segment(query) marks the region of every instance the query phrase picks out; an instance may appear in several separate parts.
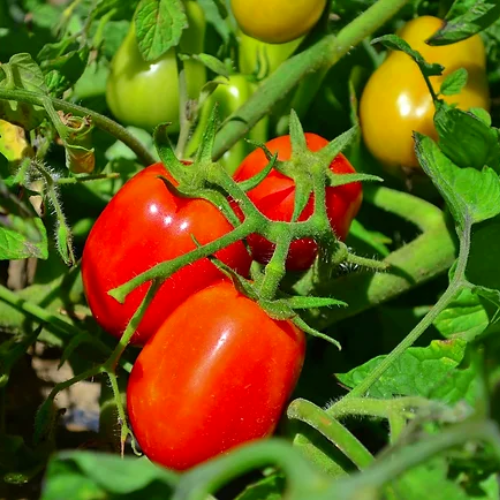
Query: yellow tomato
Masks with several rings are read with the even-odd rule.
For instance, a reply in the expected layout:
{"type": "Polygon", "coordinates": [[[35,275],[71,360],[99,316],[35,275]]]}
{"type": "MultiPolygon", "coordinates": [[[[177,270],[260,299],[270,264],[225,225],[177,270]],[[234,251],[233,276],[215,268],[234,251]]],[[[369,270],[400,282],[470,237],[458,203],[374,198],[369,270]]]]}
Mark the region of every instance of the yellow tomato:
{"type": "MultiPolygon", "coordinates": [[[[435,108],[431,95],[418,66],[407,54],[394,50],[373,74],[364,89],[360,104],[360,120],[365,144],[371,152],[380,162],[389,167],[419,167],[414,150],[413,130],[435,138],[437,134],[433,122],[435,108]]],[[[425,43],[443,24],[442,20],[429,16],[423,16],[407,23],[398,34],[402,38],[415,50],[419,51],[427,62],[442,64],[445,68],[443,75],[429,78],[433,88],[437,94],[445,76],[462,67],[468,71],[468,82],[459,94],[441,97],[449,103],[455,103],[460,109],[467,110],[473,107],[479,107],[489,111],[489,92],[485,69],[486,61],[485,48],[479,35],[451,45],[435,47],[430,46],[425,43]]]]}
{"type": "Polygon", "coordinates": [[[326,0],[237,0],[231,0],[231,8],[240,27],[247,35],[267,43],[280,44],[294,40],[305,34],[317,23],[326,5],[326,0]]]}

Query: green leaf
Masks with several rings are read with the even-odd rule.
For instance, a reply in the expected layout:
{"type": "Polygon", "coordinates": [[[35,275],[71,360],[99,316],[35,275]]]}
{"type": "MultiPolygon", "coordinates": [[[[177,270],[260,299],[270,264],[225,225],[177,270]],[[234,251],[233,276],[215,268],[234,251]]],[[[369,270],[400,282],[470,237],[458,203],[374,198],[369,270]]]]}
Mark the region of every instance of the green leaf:
{"type": "Polygon", "coordinates": [[[467,83],[468,77],[468,71],[464,68],[460,68],[447,75],[445,79],[441,85],[439,92],[442,95],[448,96],[455,95],[460,93],[467,83]]]}
{"type": "Polygon", "coordinates": [[[455,0],[455,1],[446,17],[444,26],[428,40],[429,45],[445,45],[457,42],[468,38],[485,29],[494,23],[500,16],[500,3],[495,0],[455,0]]]}
{"type": "Polygon", "coordinates": [[[282,476],[273,475],[273,476],[265,478],[247,487],[241,494],[237,496],[235,500],[281,500],[285,489],[285,480],[282,476]]]}
{"type": "Polygon", "coordinates": [[[434,116],[434,123],[439,136],[439,147],[457,166],[464,168],[469,167],[480,169],[486,165],[497,170],[500,164],[500,148],[498,131],[483,123],[484,115],[479,118],[475,114],[463,111],[441,101],[436,104],[437,110],[434,116]]]}
{"type": "Polygon", "coordinates": [[[41,496],[42,500],[58,500],[65,498],[74,500],[103,499],[118,496],[136,494],[138,498],[158,499],[169,497],[169,493],[178,480],[176,474],[153,464],[144,458],[121,457],[113,455],[78,451],[58,454],[50,461],[44,482],[44,488],[41,496]]]}
{"type": "Polygon", "coordinates": [[[469,257],[465,273],[468,280],[475,285],[494,290],[500,290],[500,267],[498,264],[498,258],[500,250],[500,217],[496,217],[492,219],[477,225],[472,230],[469,257]]]}
{"type": "Polygon", "coordinates": [[[104,16],[110,12],[110,11],[114,11],[114,19],[123,19],[130,20],[133,15],[139,1],[140,0],[128,0],[125,2],[122,0],[98,0],[97,4],[93,10],[92,15],[94,19],[98,19],[104,16]]]}
{"type": "Polygon", "coordinates": [[[223,40],[224,43],[227,44],[230,38],[230,30],[228,25],[225,20],[220,13],[216,3],[214,0],[198,0],[198,2],[202,8],[204,12],[207,22],[213,25],[216,30],[223,40]]]}
{"type": "MultiPolygon", "coordinates": [[[[433,341],[427,348],[415,347],[410,348],[394,362],[391,366],[370,389],[369,396],[379,398],[389,398],[395,395],[428,397],[432,395],[446,403],[451,403],[467,397],[471,399],[472,382],[470,371],[457,369],[464,358],[467,344],[463,341],[456,339],[452,341],[433,341]]],[[[347,373],[337,375],[340,382],[350,388],[354,388],[372,372],[375,368],[386,356],[378,356],[347,373]]]]}
{"type": "Polygon", "coordinates": [[[5,216],[0,214],[0,260],[8,260],[23,259],[33,257],[47,259],[48,255],[48,250],[46,229],[41,220],[37,218],[27,219],[12,215],[5,216]]]}
{"type": "Polygon", "coordinates": [[[462,230],[470,223],[477,223],[493,217],[500,213],[500,182],[497,174],[491,169],[486,167],[481,171],[471,168],[465,168],[461,169],[452,163],[440,150],[433,140],[415,131],[416,151],[419,162],[425,172],[429,175],[436,186],[445,199],[450,210],[458,226],[462,230]]]}
{"type": "Polygon", "coordinates": [[[463,489],[457,484],[447,477],[449,467],[445,458],[436,458],[428,463],[415,468],[403,474],[401,478],[393,482],[385,490],[390,491],[399,499],[410,500],[429,500],[429,491],[439,492],[439,500],[466,500],[470,498],[463,489]]]}
{"type": "Polygon", "coordinates": [[[453,300],[438,316],[434,321],[434,325],[439,332],[446,338],[457,338],[469,342],[484,332],[488,327],[490,323],[490,318],[479,296],[470,289],[462,289],[453,300]]]}
{"type": "Polygon", "coordinates": [[[496,307],[496,313],[493,319],[497,323],[499,318],[498,317],[498,312],[500,308],[500,291],[494,289],[478,286],[473,286],[472,291],[478,295],[483,298],[490,304],[496,307]]]}
{"type": "Polygon", "coordinates": [[[472,485],[473,493],[471,498],[475,500],[500,500],[500,483],[499,485],[497,474],[493,473],[488,477],[479,481],[475,484],[472,485]]]}
{"type": "MultiPolygon", "coordinates": [[[[208,54],[200,53],[202,54],[179,54],[179,58],[184,61],[186,60],[193,59],[199,61],[203,64],[209,69],[213,72],[224,77],[228,78],[230,74],[228,69],[226,65],[221,61],[212,55],[208,54]]],[[[217,82],[221,85],[224,85],[224,82],[217,82]]]]}
{"type": "Polygon", "coordinates": [[[467,111],[472,114],[486,125],[489,127],[492,125],[492,121],[491,116],[485,109],[481,108],[471,108],[467,111]]]}
{"type": "Polygon", "coordinates": [[[87,67],[89,61],[90,49],[89,45],[80,46],[74,39],[66,38],[58,42],[50,44],[46,44],[39,53],[37,57],[41,67],[46,72],[45,81],[47,87],[49,91],[57,95],[62,93],[76,83],[82,75],[87,67]]]}
{"type": "Polygon", "coordinates": [[[357,240],[374,251],[378,252],[383,257],[389,256],[390,252],[386,245],[390,245],[392,241],[390,238],[381,233],[368,230],[355,218],[352,222],[349,233],[347,242],[348,246],[357,245],[357,241],[351,244],[351,240],[357,240]]]}
{"type": "Polygon", "coordinates": [[[393,50],[398,50],[403,52],[410,56],[419,66],[423,74],[428,77],[441,75],[444,69],[442,65],[435,63],[428,63],[418,51],[413,50],[409,44],[398,36],[390,34],[372,40],[371,44],[381,43],[386,47],[393,50]]]}
{"type": "Polygon", "coordinates": [[[183,30],[188,27],[187,17],[182,4],[181,0],[141,0],[137,8],[134,18],[138,46],[143,58],[147,61],[152,61],[157,59],[179,43],[183,30]]]}
{"type": "Polygon", "coordinates": [[[13,78],[13,82],[17,88],[21,88],[35,92],[46,92],[46,90],[43,73],[37,63],[32,58],[30,54],[24,53],[16,54],[10,58],[8,65],[10,74],[13,78]]]}
{"type": "MultiPolygon", "coordinates": [[[[21,89],[39,93],[46,94],[47,90],[45,83],[44,76],[40,68],[32,58],[30,54],[24,53],[20,53],[11,57],[8,63],[0,66],[0,88],[15,89],[21,89]]],[[[27,130],[31,130],[37,127],[45,117],[45,113],[43,108],[26,103],[17,101],[0,100],[0,117],[10,122],[20,126],[27,130]]]]}

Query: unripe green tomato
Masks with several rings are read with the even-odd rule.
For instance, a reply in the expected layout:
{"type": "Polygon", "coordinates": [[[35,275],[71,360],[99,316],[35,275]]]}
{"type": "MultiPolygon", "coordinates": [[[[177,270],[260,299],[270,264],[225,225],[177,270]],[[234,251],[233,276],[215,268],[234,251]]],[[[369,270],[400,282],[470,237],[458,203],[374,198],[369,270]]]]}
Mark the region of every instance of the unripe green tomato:
{"type": "MultiPolygon", "coordinates": [[[[198,125],[187,150],[187,156],[191,156],[199,145],[213,108],[217,103],[218,107],[219,118],[222,122],[241,107],[250,97],[257,88],[256,84],[249,82],[246,76],[240,74],[230,75],[229,79],[219,76],[213,80],[220,83],[216,89],[205,102],[201,111],[198,125]]],[[[253,148],[244,140],[240,140],[228,151],[224,154],[220,161],[231,175],[253,148]]],[[[267,129],[268,121],[266,117],[256,124],[246,137],[255,142],[265,143],[267,139],[267,129]]]]}
{"type": "MultiPolygon", "coordinates": [[[[144,61],[137,44],[134,23],[112,61],[110,74],[107,81],[106,98],[110,110],[117,119],[125,124],[150,129],[163,122],[172,122],[169,131],[176,132],[179,128],[180,99],[179,90],[179,79],[175,49],[171,49],[154,61],[144,61]]],[[[202,9],[193,0],[185,3],[189,26],[183,33],[180,43],[180,52],[188,54],[202,53],[205,30],[205,21],[202,9]]],[[[188,95],[192,99],[197,98],[206,78],[206,70],[203,64],[197,61],[189,60],[184,62],[188,95]]]]}
{"type": "Polygon", "coordinates": [[[285,61],[291,56],[302,41],[303,37],[297,39],[287,43],[279,44],[268,44],[252,38],[241,32],[239,36],[240,45],[239,60],[240,71],[244,74],[253,74],[260,65],[257,77],[262,78],[272,73],[285,61]]]}

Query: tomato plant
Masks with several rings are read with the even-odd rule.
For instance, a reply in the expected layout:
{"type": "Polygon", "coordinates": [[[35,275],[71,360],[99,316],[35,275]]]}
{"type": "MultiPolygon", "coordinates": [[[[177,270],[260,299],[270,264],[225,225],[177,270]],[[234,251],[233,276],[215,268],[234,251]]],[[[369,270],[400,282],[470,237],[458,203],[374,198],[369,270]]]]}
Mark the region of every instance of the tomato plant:
{"type": "MultiPolygon", "coordinates": [[[[171,131],[179,130],[180,97],[178,67],[175,49],[170,49],[156,60],[146,62],[138,49],[134,24],[130,30],[113,59],[107,83],[106,96],[107,102],[114,116],[125,124],[150,129],[163,122],[171,122],[171,131]]],[[[180,43],[180,51],[188,53],[197,53],[202,51],[205,28],[204,13],[195,1],[187,1],[186,6],[190,27],[186,30],[180,43]]],[[[184,64],[188,97],[193,98],[197,97],[206,79],[206,71],[204,65],[194,60],[186,60],[184,64]]]]}
{"type": "MultiPolygon", "coordinates": [[[[294,210],[295,192],[294,184],[292,179],[273,169],[263,182],[249,192],[249,196],[262,213],[273,220],[290,221],[294,210]]],[[[345,240],[350,226],[360,207],[362,199],[362,189],[360,183],[353,183],[338,187],[327,187],[326,192],[326,206],[332,229],[340,240],[345,240]]],[[[317,254],[317,245],[313,239],[303,238],[292,242],[287,259],[287,269],[296,271],[306,269],[311,266],[317,254]]],[[[240,182],[249,179],[265,168],[268,163],[266,156],[262,149],[257,149],[246,157],[234,175],[235,180],[240,182]]],[[[265,263],[272,257],[273,245],[260,235],[251,235],[248,240],[254,258],[260,262],[265,263]]],[[[289,135],[270,140],[266,145],[270,152],[278,154],[278,160],[284,161],[289,159],[291,155],[291,144],[289,135]]],[[[355,173],[355,169],[350,164],[343,154],[339,154],[331,163],[330,170],[337,174],[355,173]]],[[[329,142],[316,134],[306,134],[307,147],[312,151],[318,151],[325,147],[329,142]]],[[[306,220],[311,216],[313,208],[313,199],[311,198],[297,220],[306,220]]]]}
{"type": "Polygon", "coordinates": [[[267,43],[279,44],[295,40],[309,31],[318,21],[326,5],[326,0],[298,0],[292,3],[281,0],[271,0],[264,3],[256,1],[236,0],[231,0],[231,7],[234,15],[240,27],[247,35],[267,43]]]}
{"type": "MultiPolygon", "coordinates": [[[[418,168],[419,164],[415,155],[412,132],[417,131],[437,139],[433,118],[435,110],[432,96],[417,64],[408,55],[394,50],[371,76],[365,88],[360,104],[360,117],[365,143],[373,155],[388,167],[405,167],[418,168]]],[[[407,23],[398,34],[415,50],[419,51],[428,62],[442,64],[445,68],[442,76],[436,76],[429,78],[433,87],[437,93],[445,77],[460,68],[465,68],[468,73],[467,83],[457,95],[442,96],[444,100],[466,110],[473,108],[490,109],[489,92],[485,68],[486,64],[485,49],[481,37],[477,35],[455,44],[442,46],[430,46],[425,43],[443,24],[442,20],[429,16],[423,16],[407,23]]]]}
{"type": "MultiPolygon", "coordinates": [[[[85,244],[82,261],[82,274],[85,291],[89,305],[98,323],[110,334],[120,337],[148,289],[149,285],[138,287],[122,305],[108,295],[109,291],[161,261],[174,258],[195,248],[194,236],[199,243],[207,243],[231,230],[231,226],[214,206],[203,200],[185,200],[172,193],[160,177],[171,178],[162,164],[155,164],[143,170],[129,181],[113,198],[96,221],[85,244]]],[[[133,338],[133,342],[143,344],[159,327],[169,313],[192,293],[221,278],[220,272],[206,259],[188,268],[181,269],[165,282],[146,313],[133,338]]],[[[242,244],[238,243],[218,253],[217,257],[244,275],[249,271],[250,259],[242,244]]]]}
{"type": "Polygon", "coordinates": [[[131,374],[127,390],[127,405],[134,433],[141,447],[151,460],[173,469],[186,469],[245,442],[268,436],[274,429],[299,376],[305,353],[304,334],[289,322],[271,320],[259,306],[237,291],[231,283],[221,282],[192,295],[168,318],[142,350],[131,374]],[[191,319],[196,310],[197,322],[191,319]]]}

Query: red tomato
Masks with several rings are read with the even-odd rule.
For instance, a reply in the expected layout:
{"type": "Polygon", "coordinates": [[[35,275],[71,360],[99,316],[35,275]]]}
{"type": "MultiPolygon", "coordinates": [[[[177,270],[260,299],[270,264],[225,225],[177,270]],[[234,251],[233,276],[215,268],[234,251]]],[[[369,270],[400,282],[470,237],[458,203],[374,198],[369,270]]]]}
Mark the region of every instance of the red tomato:
{"type": "Polygon", "coordinates": [[[133,432],[144,452],[151,460],[172,469],[184,470],[243,443],[268,436],[274,429],[297,381],[305,356],[305,338],[303,333],[290,322],[273,320],[254,302],[237,291],[231,283],[222,281],[191,296],[172,313],[146,345],[135,362],[127,387],[127,408],[133,432]]]}
{"type": "MultiPolygon", "coordinates": [[[[196,248],[192,235],[203,245],[222,236],[231,230],[232,226],[212,204],[204,200],[180,198],[171,193],[158,175],[170,177],[164,166],[158,163],[143,170],[125,184],[109,203],[96,222],[89,235],[83,252],[82,267],[83,283],[88,302],[94,316],[103,329],[118,338],[122,335],[128,322],[146,294],[149,283],[140,286],[129,295],[123,305],[108,295],[109,291],[163,261],[172,259],[196,248]]],[[[191,294],[221,279],[222,273],[207,259],[202,259],[178,271],[162,285],[149,307],[132,339],[133,343],[143,344],[160,326],[168,315],[191,294]]],[[[219,259],[244,276],[248,273],[251,260],[242,242],[238,242],[216,253],[219,259]]]]}
{"type": "MultiPolygon", "coordinates": [[[[295,188],[293,180],[273,169],[265,180],[258,186],[247,193],[249,197],[259,210],[271,220],[282,221],[290,221],[294,211],[295,188]]],[[[347,236],[352,221],[359,211],[362,199],[362,190],[361,183],[357,182],[342,186],[326,189],[327,210],[332,229],[340,240],[344,240],[347,236]]],[[[308,269],[312,264],[317,254],[317,243],[311,239],[301,239],[292,242],[287,259],[287,269],[296,271],[308,269]]],[[[249,179],[266,167],[268,161],[263,151],[259,148],[246,157],[234,175],[235,180],[239,182],[249,179]]],[[[254,258],[261,263],[266,263],[270,260],[275,246],[261,236],[254,234],[247,239],[254,258]]],[[[282,161],[288,160],[291,155],[291,144],[289,136],[281,136],[266,143],[267,148],[273,153],[278,153],[278,159],[282,161]]],[[[333,161],[330,166],[331,171],[338,174],[356,173],[355,170],[343,154],[339,154],[333,161]]],[[[305,133],[308,148],[314,152],[320,150],[328,144],[327,140],[315,134],[305,133]]],[[[313,196],[309,201],[299,218],[300,222],[306,220],[313,214],[313,196]]],[[[242,217],[241,211],[236,207],[238,214],[242,217]]]]}

